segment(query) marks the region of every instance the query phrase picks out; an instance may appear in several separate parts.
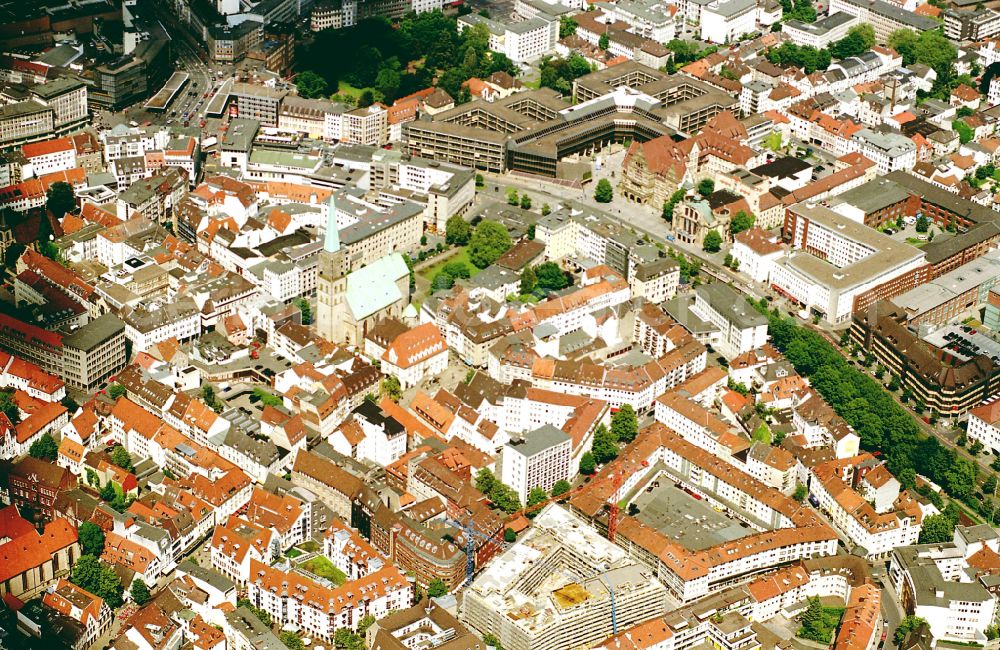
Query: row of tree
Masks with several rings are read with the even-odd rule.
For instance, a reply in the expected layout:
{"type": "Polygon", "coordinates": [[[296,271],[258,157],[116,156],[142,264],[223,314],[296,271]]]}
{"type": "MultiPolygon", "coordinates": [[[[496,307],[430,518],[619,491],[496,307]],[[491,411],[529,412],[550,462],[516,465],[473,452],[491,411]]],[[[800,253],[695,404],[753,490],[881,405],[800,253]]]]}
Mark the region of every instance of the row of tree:
{"type": "Polygon", "coordinates": [[[915,487],[917,473],[929,477],[953,497],[974,504],[978,464],[960,456],[953,450],[942,446],[936,438],[923,435],[913,417],[905,410],[870,376],[854,367],[820,334],[781,316],[777,309],[768,313],[766,300],[753,304],[769,317],[769,331],[773,343],[801,375],[810,379],[811,384],[830,405],[860,435],[862,449],[882,452],[890,470],[906,488],[915,487]]]}
{"type": "Polygon", "coordinates": [[[804,69],[807,74],[820,70],[826,70],[830,65],[833,59],[842,59],[859,55],[869,50],[876,42],[875,31],[869,23],[853,26],[844,38],[831,44],[828,48],[818,48],[811,46],[800,46],[788,40],[780,46],[768,50],[767,55],[768,60],[777,65],[793,65],[804,69]]]}

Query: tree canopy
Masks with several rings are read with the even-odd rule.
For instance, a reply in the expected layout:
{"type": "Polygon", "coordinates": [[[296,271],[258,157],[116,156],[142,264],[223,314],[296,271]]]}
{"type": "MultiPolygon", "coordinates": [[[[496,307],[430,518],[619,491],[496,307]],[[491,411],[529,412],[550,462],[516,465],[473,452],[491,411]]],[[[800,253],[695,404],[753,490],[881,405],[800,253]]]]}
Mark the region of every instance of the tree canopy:
{"type": "Polygon", "coordinates": [[[147,586],[141,578],[135,578],[130,588],[130,594],[132,599],[137,605],[141,606],[147,603],[150,599],[151,595],[147,586]]]}
{"type": "Polygon", "coordinates": [[[621,408],[612,416],[611,423],[611,431],[617,441],[624,443],[628,443],[635,439],[638,431],[638,423],[636,413],[630,404],[623,404],[621,408]]]}
{"type": "Polygon", "coordinates": [[[46,193],[47,198],[46,205],[47,209],[51,212],[54,218],[60,219],[68,212],[73,211],[76,207],[76,198],[72,187],[69,183],[62,181],[58,181],[51,184],[46,193]]]}
{"type": "Polygon", "coordinates": [[[572,94],[572,82],[576,79],[591,72],[590,64],[580,55],[574,52],[565,58],[561,57],[547,56],[543,58],[540,64],[540,86],[550,88],[559,92],[564,96],[572,94]]]}
{"type": "Polygon", "coordinates": [[[707,231],[703,241],[703,250],[710,253],[718,252],[721,248],[722,242],[722,238],[718,231],[714,229],[707,231]]]}
{"type": "Polygon", "coordinates": [[[117,608],[123,604],[122,594],[124,590],[115,570],[111,567],[103,564],[94,555],[82,555],[72,567],[70,581],[87,591],[105,600],[112,609],[117,608]]]}
{"type": "MultiPolygon", "coordinates": [[[[771,311],[769,315],[769,331],[774,345],[781,351],[799,374],[809,379],[811,384],[830,405],[859,435],[863,450],[881,450],[890,470],[906,488],[913,488],[916,473],[929,477],[950,495],[978,508],[983,504],[974,498],[977,465],[941,444],[936,438],[923,435],[912,415],[905,411],[881,385],[867,373],[852,366],[823,336],[771,311]]],[[[766,312],[766,304],[756,306],[766,312]]]]}
{"type": "Polygon", "coordinates": [[[78,537],[83,554],[98,557],[103,553],[105,541],[105,536],[100,527],[90,521],[81,523],[78,529],[78,537]]]}
{"type": "Polygon", "coordinates": [[[730,232],[732,236],[748,230],[753,227],[755,220],[754,216],[747,213],[747,212],[740,210],[733,217],[730,222],[730,232]]]}
{"type": "Polygon", "coordinates": [[[58,445],[50,433],[45,433],[31,444],[28,452],[31,457],[51,461],[56,461],[58,454],[58,445]]]}
{"type": "Polygon", "coordinates": [[[617,441],[614,434],[604,425],[599,424],[594,434],[591,451],[596,462],[601,464],[606,463],[616,458],[619,452],[617,441]]]}
{"type": "Polygon", "coordinates": [[[327,81],[320,75],[310,70],[305,70],[297,74],[295,78],[296,87],[300,96],[307,99],[312,99],[325,97],[327,92],[328,86],[327,81]]]}
{"type": "Polygon", "coordinates": [[[468,245],[472,230],[468,221],[458,215],[454,215],[446,221],[446,244],[462,246],[468,245]]]}
{"type": "Polygon", "coordinates": [[[570,280],[567,275],[559,266],[556,262],[548,261],[539,265],[534,268],[534,273],[537,279],[537,283],[538,287],[544,290],[548,290],[557,291],[570,285],[570,280]]]}
{"type": "Polygon", "coordinates": [[[489,32],[484,26],[476,26],[458,34],[456,19],[439,11],[405,15],[396,26],[384,17],[365,18],[350,28],[325,30],[316,34],[315,39],[298,57],[301,66],[318,74],[330,88],[337,88],[342,81],[356,88],[374,89],[369,100],[391,101],[431,85],[437,71],[442,70],[438,84],[459,102],[468,98],[468,91],[462,85],[470,76],[485,77],[497,71],[504,71],[516,77],[519,69],[507,56],[488,51],[489,32]]]}
{"type": "Polygon", "coordinates": [[[505,252],[511,247],[512,241],[507,229],[499,223],[485,219],[477,225],[471,236],[468,249],[470,261],[479,268],[484,268],[492,264],[505,252]]]}
{"type": "Polygon", "coordinates": [[[613,198],[613,188],[610,182],[607,178],[601,178],[597,183],[594,194],[594,199],[599,203],[610,203],[613,198]]]}

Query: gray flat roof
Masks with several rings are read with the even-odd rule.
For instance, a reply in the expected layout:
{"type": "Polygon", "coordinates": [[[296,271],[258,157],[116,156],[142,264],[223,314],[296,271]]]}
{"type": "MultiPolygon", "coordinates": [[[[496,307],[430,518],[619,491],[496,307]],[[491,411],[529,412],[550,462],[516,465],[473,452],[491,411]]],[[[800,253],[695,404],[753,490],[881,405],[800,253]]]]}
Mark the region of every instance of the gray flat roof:
{"type": "Polygon", "coordinates": [[[533,431],[525,433],[523,437],[517,440],[511,440],[508,447],[526,457],[531,457],[543,451],[570,440],[569,435],[553,426],[547,424],[533,431]]]}
{"type": "Polygon", "coordinates": [[[87,351],[91,350],[120,333],[124,333],[125,325],[118,317],[111,313],[106,313],[63,338],[64,345],[87,351]]]}

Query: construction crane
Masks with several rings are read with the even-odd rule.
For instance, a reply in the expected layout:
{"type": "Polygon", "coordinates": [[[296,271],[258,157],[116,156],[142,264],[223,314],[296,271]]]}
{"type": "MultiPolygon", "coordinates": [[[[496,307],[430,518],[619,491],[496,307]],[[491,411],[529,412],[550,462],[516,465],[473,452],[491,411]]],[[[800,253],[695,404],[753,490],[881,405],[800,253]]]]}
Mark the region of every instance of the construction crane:
{"type": "Polygon", "coordinates": [[[461,529],[465,538],[466,568],[466,576],[464,585],[468,585],[472,581],[475,571],[476,538],[480,539],[487,543],[493,544],[497,546],[502,550],[506,550],[510,545],[500,539],[482,532],[477,529],[471,515],[465,524],[455,520],[447,519],[445,523],[454,527],[461,529]]]}
{"type": "Polygon", "coordinates": [[[554,502],[564,502],[583,489],[586,485],[582,484],[558,496],[553,496],[533,505],[524,507],[508,516],[507,521],[508,523],[516,519],[521,516],[526,516],[535,512],[554,502]]]}
{"type": "Polygon", "coordinates": [[[611,472],[609,478],[612,482],[613,489],[609,506],[608,517],[608,541],[615,542],[618,524],[620,515],[617,496],[624,482],[625,468],[619,467],[611,472]]]}

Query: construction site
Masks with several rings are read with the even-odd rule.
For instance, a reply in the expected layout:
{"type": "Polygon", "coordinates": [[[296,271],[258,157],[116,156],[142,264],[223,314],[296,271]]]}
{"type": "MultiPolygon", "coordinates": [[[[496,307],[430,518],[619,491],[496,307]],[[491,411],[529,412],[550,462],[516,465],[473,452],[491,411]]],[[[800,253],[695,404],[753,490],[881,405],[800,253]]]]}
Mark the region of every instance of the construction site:
{"type": "Polygon", "coordinates": [[[593,643],[678,606],[648,568],[630,558],[626,552],[604,537],[586,522],[558,504],[550,504],[540,512],[531,528],[520,540],[494,559],[469,587],[462,602],[461,619],[485,634],[494,633],[507,650],[551,650],[593,643]]]}

